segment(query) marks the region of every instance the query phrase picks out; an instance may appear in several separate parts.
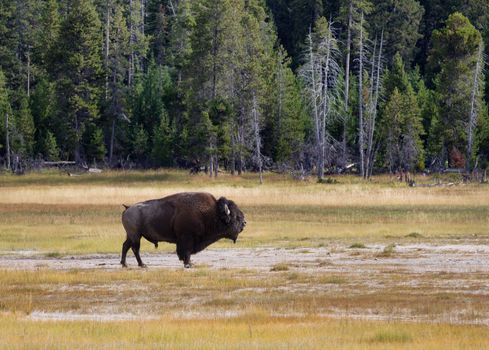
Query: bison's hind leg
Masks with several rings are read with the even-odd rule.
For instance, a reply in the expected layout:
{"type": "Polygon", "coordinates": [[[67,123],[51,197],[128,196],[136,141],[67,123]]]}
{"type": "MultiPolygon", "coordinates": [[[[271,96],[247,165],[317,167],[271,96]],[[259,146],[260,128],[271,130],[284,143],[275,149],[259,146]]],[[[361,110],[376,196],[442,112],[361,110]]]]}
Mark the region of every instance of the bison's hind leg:
{"type": "Polygon", "coordinates": [[[139,266],[143,268],[145,268],[148,266],[142,262],[139,252],[140,250],[140,240],[137,241],[132,243],[132,250],[137,260],[139,266]]]}
{"type": "Polygon", "coordinates": [[[122,251],[121,262],[120,262],[123,267],[127,267],[126,260],[126,256],[129,249],[131,248],[132,244],[131,240],[128,237],[124,243],[123,243],[122,247],[122,251]]]}

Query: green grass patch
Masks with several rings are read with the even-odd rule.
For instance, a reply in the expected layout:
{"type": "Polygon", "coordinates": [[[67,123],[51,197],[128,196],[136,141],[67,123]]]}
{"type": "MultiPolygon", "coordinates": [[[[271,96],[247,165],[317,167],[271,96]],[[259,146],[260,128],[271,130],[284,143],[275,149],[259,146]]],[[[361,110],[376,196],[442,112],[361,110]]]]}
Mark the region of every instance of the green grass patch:
{"type": "Polygon", "coordinates": [[[289,265],[285,263],[279,263],[272,266],[272,267],[270,271],[275,272],[284,271],[288,271],[289,269],[289,265]]]}
{"type": "Polygon", "coordinates": [[[366,244],[361,243],[354,243],[350,245],[349,248],[354,249],[365,249],[368,248],[364,245],[366,244]]]}
{"type": "Polygon", "coordinates": [[[412,336],[409,334],[405,332],[399,330],[397,331],[383,331],[376,333],[370,340],[369,338],[369,342],[374,343],[405,343],[412,342],[413,340],[412,336]]]}
{"type": "Polygon", "coordinates": [[[404,237],[411,238],[422,238],[425,237],[421,234],[417,232],[412,232],[407,235],[404,237]]]}

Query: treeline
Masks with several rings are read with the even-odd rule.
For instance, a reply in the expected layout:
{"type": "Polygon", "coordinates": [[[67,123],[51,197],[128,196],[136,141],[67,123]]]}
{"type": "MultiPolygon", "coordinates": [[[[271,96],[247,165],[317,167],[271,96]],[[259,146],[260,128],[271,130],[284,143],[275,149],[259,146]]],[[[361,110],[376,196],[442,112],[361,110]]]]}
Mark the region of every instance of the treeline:
{"type": "Polygon", "coordinates": [[[237,173],[247,170],[260,171],[266,168],[293,169],[315,173],[321,178],[325,171],[342,171],[354,162],[361,176],[368,177],[375,171],[386,171],[485,167],[489,156],[489,128],[485,89],[485,41],[489,41],[489,5],[485,1],[347,0],[332,1],[304,0],[3,0],[0,5],[0,158],[5,167],[24,166],[37,160],[73,160],[80,164],[103,163],[112,167],[206,166],[216,177],[220,166],[237,173]]]}

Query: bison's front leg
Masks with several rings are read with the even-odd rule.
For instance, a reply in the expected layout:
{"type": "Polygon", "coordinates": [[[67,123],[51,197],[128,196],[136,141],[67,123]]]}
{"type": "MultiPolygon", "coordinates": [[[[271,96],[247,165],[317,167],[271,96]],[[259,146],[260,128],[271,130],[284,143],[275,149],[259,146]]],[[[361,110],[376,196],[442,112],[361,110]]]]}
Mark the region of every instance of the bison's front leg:
{"type": "Polygon", "coordinates": [[[177,254],[179,258],[179,260],[183,261],[185,269],[186,268],[190,268],[192,265],[190,259],[193,244],[193,240],[190,238],[186,238],[188,239],[180,239],[177,243],[177,254]]]}

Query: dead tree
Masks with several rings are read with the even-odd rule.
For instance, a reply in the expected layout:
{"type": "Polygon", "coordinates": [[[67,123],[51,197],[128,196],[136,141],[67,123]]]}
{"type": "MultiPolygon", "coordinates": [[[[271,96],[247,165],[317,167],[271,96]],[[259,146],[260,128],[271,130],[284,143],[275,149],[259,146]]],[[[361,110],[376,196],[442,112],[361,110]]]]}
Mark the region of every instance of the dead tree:
{"type": "Polygon", "coordinates": [[[376,49],[377,41],[375,42],[371,68],[372,69],[370,82],[369,107],[369,116],[367,128],[367,137],[365,174],[364,177],[369,179],[372,174],[375,155],[374,138],[377,115],[377,111],[381,81],[382,67],[383,34],[383,30],[382,32],[380,42],[380,47],[378,53],[376,53],[376,49]]]}
{"type": "Polygon", "coordinates": [[[479,46],[478,56],[474,72],[474,76],[472,89],[471,96],[471,105],[467,128],[467,147],[466,166],[466,170],[469,174],[470,170],[470,160],[472,156],[474,140],[474,130],[477,124],[477,120],[478,98],[480,98],[480,83],[481,75],[483,71],[484,61],[483,45],[482,42],[479,46]]]}
{"type": "Polygon", "coordinates": [[[11,159],[9,135],[9,116],[8,111],[5,115],[5,131],[6,137],[5,135],[6,149],[7,169],[8,170],[12,169],[11,168],[11,159]]]}
{"type": "Polygon", "coordinates": [[[254,156],[258,167],[260,184],[264,183],[263,182],[263,164],[261,150],[260,124],[259,119],[259,114],[258,105],[255,92],[253,92],[252,103],[252,121],[253,125],[254,143],[254,156]]]}
{"type": "Polygon", "coordinates": [[[339,89],[338,78],[340,70],[338,63],[339,52],[336,39],[333,33],[331,25],[322,18],[316,23],[316,28],[314,33],[310,30],[307,40],[307,60],[305,65],[301,69],[300,74],[305,84],[307,97],[311,106],[312,115],[311,115],[314,126],[314,152],[316,159],[317,175],[319,180],[323,179],[324,175],[325,160],[327,157],[326,150],[331,148],[329,146],[332,138],[327,129],[327,127],[336,116],[335,103],[338,98],[338,91],[339,89]]]}
{"type": "Polygon", "coordinates": [[[358,91],[359,95],[358,99],[359,103],[359,142],[360,164],[360,175],[365,178],[365,168],[364,155],[365,151],[364,132],[363,107],[364,109],[363,86],[363,62],[364,58],[363,27],[363,19],[364,17],[362,12],[360,25],[359,48],[359,74],[358,91]]]}

